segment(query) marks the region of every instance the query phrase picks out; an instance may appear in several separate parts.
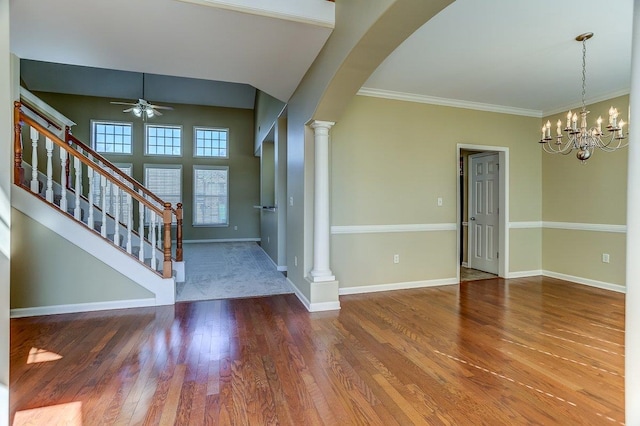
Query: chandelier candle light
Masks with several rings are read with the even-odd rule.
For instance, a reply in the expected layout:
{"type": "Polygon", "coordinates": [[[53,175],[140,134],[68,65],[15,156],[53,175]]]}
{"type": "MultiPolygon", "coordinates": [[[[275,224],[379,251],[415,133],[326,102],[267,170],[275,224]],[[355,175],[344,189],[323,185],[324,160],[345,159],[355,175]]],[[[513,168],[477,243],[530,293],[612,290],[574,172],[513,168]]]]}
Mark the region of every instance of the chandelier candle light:
{"type": "Polygon", "coordinates": [[[583,163],[590,158],[596,147],[608,153],[627,146],[629,141],[622,143],[626,137],[623,130],[626,123],[622,120],[618,121],[618,110],[612,106],[609,111],[609,123],[606,128],[610,134],[605,138],[602,129],[602,117],[598,117],[595,126],[589,128],[587,124],[587,116],[589,112],[586,108],[585,96],[586,92],[586,41],[592,37],[594,33],[585,33],[576,37],[576,40],[582,42],[583,46],[582,65],[582,108],[580,112],[580,126],[578,126],[578,114],[571,111],[567,113],[566,127],[562,129],[562,120],[558,120],[555,139],[551,137],[551,124],[549,120],[542,128],[542,137],[540,142],[547,153],[568,155],[574,149],[578,150],[576,156],[583,163]],[[567,140],[563,140],[562,130],[568,134],[567,140]]]}

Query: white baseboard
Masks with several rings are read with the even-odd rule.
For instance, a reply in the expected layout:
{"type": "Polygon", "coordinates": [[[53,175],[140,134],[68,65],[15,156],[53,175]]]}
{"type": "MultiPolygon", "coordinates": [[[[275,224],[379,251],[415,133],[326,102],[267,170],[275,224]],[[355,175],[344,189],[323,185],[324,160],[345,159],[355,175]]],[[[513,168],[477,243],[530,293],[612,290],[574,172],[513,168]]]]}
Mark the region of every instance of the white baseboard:
{"type": "Polygon", "coordinates": [[[209,243],[232,242],[259,242],[262,240],[259,238],[238,238],[236,239],[209,239],[187,240],[183,240],[183,244],[188,244],[209,243]]]}
{"type": "Polygon", "coordinates": [[[532,270],[530,271],[523,271],[509,272],[507,277],[505,278],[510,279],[521,278],[544,275],[542,270],[532,270]]]}
{"type": "Polygon", "coordinates": [[[617,292],[622,293],[626,293],[626,287],[618,284],[609,283],[590,279],[581,277],[578,277],[551,271],[543,270],[542,275],[549,277],[577,283],[589,286],[617,292]]]}
{"type": "Polygon", "coordinates": [[[156,306],[156,301],[153,297],[148,299],[137,299],[114,301],[59,305],[25,308],[10,309],[10,317],[15,318],[61,314],[120,309],[147,307],[156,306]]]}
{"type": "Polygon", "coordinates": [[[463,262],[462,261],[461,266],[467,268],[469,267],[467,262],[463,262]]]}
{"type": "Polygon", "coordinates": [[[318,312],[325,311],[340,310],[340,302],[331,302],[311,303],[307,298],[291,280],[287,277],[287,281],[291,287],[294,293],[300,301],[305,307],[309,312],[318,312]]]}
{"type": "Polygon", "coordinates": [[[278,271],[281,272],[286,272],[288,271],[288,267],[285,265],[283,266],[276,266],[278,271]]]}
{"type": "Polygon", "coordinates": [[[278,265],[277,264],[269,255],[260,244],[260,247],[274,266],[278,272],[285,272],[287,271],[287,267],[286,265],[282,266],[278,265]]]}
{"type": "Polygon", "coordinates": [[[396,290],[422,288],[438,286],[458,284],[459,282],[456,277],[451,278],[417,281],[375,285],[340,288],[339,293],[341,295],[359,294],[375,292],[396,290]]]}

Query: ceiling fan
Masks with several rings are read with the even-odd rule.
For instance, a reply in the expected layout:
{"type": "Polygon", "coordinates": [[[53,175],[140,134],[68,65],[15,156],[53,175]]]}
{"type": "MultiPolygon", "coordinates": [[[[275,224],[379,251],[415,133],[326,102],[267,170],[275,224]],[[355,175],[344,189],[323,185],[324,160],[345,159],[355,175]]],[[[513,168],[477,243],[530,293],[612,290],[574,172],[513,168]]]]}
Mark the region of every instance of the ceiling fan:
{"type": "Polygon", "coordinates": [[[173,110],[173,108],[169,106],[164,106],[152,104],[145,100],[145,75],[143,72],[142,91],[142,98],[139,98],[137,102],[133,103],[127,102],[112,101],[111,104],[118,105],[124,105],[129,107],[123,110],[123,113],[127,113],[132,112],[136,117],[140,117],[144,120],[151,117],[164,115],[158,110],[173,110]]]}

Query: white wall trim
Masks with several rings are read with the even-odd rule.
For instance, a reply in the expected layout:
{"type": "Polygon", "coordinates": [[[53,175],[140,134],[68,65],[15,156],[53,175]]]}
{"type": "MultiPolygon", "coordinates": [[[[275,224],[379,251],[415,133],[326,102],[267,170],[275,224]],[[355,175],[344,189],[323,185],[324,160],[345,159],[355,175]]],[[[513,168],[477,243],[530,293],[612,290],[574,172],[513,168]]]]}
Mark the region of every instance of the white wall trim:
{"type": "Polygon", "coordinates": [[[46,306],[26,308],[18,308],[10,310],[10,318],[16,318],[60,314],[88,312],[93,311],[97,311],[146,307],[152,307],[157,305],[154,298],[147,299],[135,299],[112,301],[71,304],[46,306]]]}
{"type": "Polygon", "coordinates": [[[501,113],[531,117],[542,118],[544,113],[540,110],[526,109],[468,101],[444,98],[401,92],[379,89],[362,87],[357,93],[358,95],[388,99],[412,102],[469,109],[501,113]]]}
{"type": "Polygon", "coordinates": [[[359,294],[376,292],[422,288],[458,284],[459,280],[454,277],[450,278],[416,281],[374,285],[347,287],[339,289],[339,295],[344,295],[359,294]]]}
{"type": "Polygon", "coordinates": [[[516,222],[518,221],[515,222],[509,222],[508,227],[510,229],[527,229],[542,228],[543,221],[524,221],[516,222]]]}
{"type": "Polygon", "coordinates": [[[573,276],[561,273],[553,272],[554,271],[543,270],[542,275],[549,277],[572,282],[589,286],[617,292],[622,293],[626,293],[626,287],[622,285],[594,280],[586,278],[573,276]]]}
{"type": "Polygon", "coordinates": [[[300,301],[309,312],[314,312],[331,311],[340,310],[340,305],[339,301],[335,302],[329,302],[311,303],[307,298],[291,280],[287,277],[287,281],[293,290],[294,293],[300,301]]]}
{"type": "MultiPolygon", "coordinates": [[[[608,100],[622,96],[630,94],[630,88],[626,88],[621,90],[607,93],[602,95],[587,99],[585,101],[586,104],[589,105],[608,100]]],[[[572,110],[578,108],[582,106],[582,102],[574,102],[574,103],[566,105],[562,107],[555,108],[551,110],[546,110],[542,111],[543,117],[545,117],[559,113],[567,113],[567,111],[572,110]]]]}
{"type": "Polygon", "coordinates": [[[331,226],[331,234],[352,234],[375,233],[413,232],[451,231],[455,231],[457,228],[455,223],[435,223],[431,224],[401,224],[379,225],[357,225],[335,226],[331,226]]]}
{"type": "Polygon", "coordinates": [[[262,240],[259,238],[239,238],[235,239],[211,239],[183,240],[183,244],[193,244],[208,243],[231,242],[259,242],[262,240]]]}
{"type": "Polygon", "coordinates": [[[511,272],[509,273],[507,278],[510,279],[522,278],[543,275],[541,270],[532,270],[530,271],[519,271],[511,272]]]}
{"type": "Polygon", "coordinates": [[[626,225],[601,224],[583,223],[559,222],[555,222],[543,221],[542,224],[544,228],[553,229],[575,230],[588,231],[601,232],[622,233],[626,233],[627,228],[626,225]]]}
{"type": "Polygon", "coordinates": [[[271,258],[262,245],[260,245],[261,250],[264,252],[267,257],[271,262],[278,272],[285,272],[287,271],[287,267],[286,265],[282,266],[277,265],[275,261],[271,258]]]}

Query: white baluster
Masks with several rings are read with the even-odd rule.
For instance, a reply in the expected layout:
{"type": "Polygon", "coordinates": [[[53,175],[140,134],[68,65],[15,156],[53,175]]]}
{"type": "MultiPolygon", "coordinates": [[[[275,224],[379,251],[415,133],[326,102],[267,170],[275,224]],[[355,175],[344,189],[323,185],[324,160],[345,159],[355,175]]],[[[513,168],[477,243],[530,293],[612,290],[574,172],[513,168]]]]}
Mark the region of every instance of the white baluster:
{"type": "Polygon", "coordinates": [[[127,253],[132,254],[132,216],[133,214],[132,197],[130,194],[126,194],[127,224],[127,238],[126,249],[127,253]]]}
{"type": "Polygon", "coordinates": [[[39,136],[39,132],[35,128],[31,127],[30,132],[32,143],[32,179],[30,184],[30,188],[32,192],[36,193],[40,192],[38,177],[38,155],[37,149],[39,136]]]}
{"type": "Polygon", "coordinates": [[[115,221],[114,228],[114,239],[113,241],[115,245],[120,246],[120,233],[119,235],[120,227],[120,188],[116,185],[112,183],[113,192],[114,196],[113,201],[115,213],[114,214],[115,221]]]}
{"type": "Polygon", "coordinates": [[[75,182],[75,201],[74,218],[79,221],[82,219],[81,214],[81,203],[82,183],[82,164],[78,157],[74,157],[75,182]]]}
{"type": "Polygon", "coordinates": [[[107,186],[107,177],[100,175],[101,183],[101,197],[102,218],[101,235],[106,238],[107,236],[107,206],[106,202],[107,186]]]}
{"type": "Polygon", "coordinates": [[[67,212],[67,190],[66,166],[67,154],[66,150],[62,147],[60,147],[59,155],[60,153],[61,174],[60,179],[61,191],[60,195],[61,197],[59,206],[63,212],[67,212]]]}
{"type": "Polygon", "coordinates": [[[94,186],[95,185],[94,180],[94,172],[91,167],[87,166],[87,174],[89,185],[88,200],[89,200],[87,225],[90,229],[94,230],[94,186]]]}
{"type": "Polygon", "coordinates": [[[154,270],[157,268],[156,261],[156,250],[155,246],[156,232],[156,214],[153,210],[150,213],[151,218],[150,223],[150,236],[149,240],[151,245],[151,266],[154,270]]]}
{"type": "MultiPolygon", "coordinates": [[[[144,211],[145,211],[143,202],[138,202],[139,210],[139,261],[144,263],[144,211]]],[[[142,197],[142,192],[140,189],[139,193],[142,197]]]]}
{"type": "Polygon", "coordinates": [[[53,148],[53,142],[48,138],[46,138],[47,165],[47,180],[45,196],[46,201],[53,203],[53,168],[52,164],[53,148]]]}

